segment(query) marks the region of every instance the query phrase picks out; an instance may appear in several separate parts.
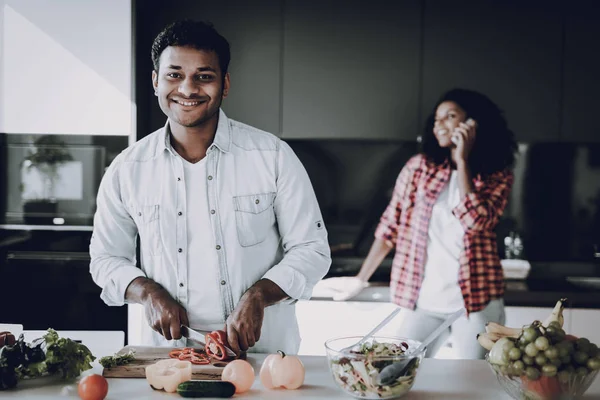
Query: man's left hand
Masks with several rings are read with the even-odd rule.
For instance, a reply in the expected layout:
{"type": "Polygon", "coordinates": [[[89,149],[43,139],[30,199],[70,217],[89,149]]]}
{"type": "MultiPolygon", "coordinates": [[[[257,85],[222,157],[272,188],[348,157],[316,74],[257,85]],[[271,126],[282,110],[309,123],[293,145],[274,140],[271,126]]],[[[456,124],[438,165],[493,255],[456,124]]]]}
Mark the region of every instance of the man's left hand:
{"type": "Polygon", "coordinates": [[[228,318],[226,322],[226,329],[228,342],[231,349],[237,354],[247,350],[254,345],[260,338],[264,314],[264,309],[267,305],[263,295],[258,291],[252,290],[248,290],[241,298],[233,312],[228,318]]]}

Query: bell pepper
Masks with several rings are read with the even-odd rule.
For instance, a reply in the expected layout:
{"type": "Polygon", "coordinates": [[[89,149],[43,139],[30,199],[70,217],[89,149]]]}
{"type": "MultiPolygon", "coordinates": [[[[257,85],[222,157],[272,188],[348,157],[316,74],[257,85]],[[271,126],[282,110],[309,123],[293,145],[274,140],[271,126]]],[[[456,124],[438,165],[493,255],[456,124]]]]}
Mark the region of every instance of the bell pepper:
{"type": "Polygon", "coordinates": [[[227,353],[224,346],[228,343],[227,340],[226,332],[222,330],[217,330],[210,333],[206,334],[205,338],[206,344],[206,351],[207,355],[221,361],[226,360],[230,358],[227,353]]]}

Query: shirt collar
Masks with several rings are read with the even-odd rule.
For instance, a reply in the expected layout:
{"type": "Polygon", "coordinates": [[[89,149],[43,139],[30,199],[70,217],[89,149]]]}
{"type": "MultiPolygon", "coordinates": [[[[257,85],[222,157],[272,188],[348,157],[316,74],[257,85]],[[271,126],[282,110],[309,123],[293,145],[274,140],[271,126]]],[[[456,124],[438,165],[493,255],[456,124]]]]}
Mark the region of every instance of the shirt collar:
{"type": "MultiPolygon", "coordinates": [[[[231,131],[228,118],[222,109],[219,110],[219,118],[217,128],[211,148],[213,145],[225,153],[229,152],[231,144],[231,131]]],[[[168,119],[163,128],[163,139],[160,141],[158,150],[161,152],[165,150],[169,151],[174,156],[175,152],[170,142],[171,131],[168,119]]]]}
{"type": "Polygon", "coordinates": [[[218,124],[213,144],[225,153],[229,152],[231,144],[231,129],[228,118],[221,108],[219,111],[219,117],[218,124]]]}

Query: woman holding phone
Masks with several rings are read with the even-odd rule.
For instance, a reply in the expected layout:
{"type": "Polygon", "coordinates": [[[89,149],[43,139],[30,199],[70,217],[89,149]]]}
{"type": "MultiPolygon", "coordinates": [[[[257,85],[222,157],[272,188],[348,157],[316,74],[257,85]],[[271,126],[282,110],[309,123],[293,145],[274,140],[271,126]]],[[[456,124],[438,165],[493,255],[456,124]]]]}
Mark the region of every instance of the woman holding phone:
{"type": "Polygon", "coordinates": [[[513,180],[511,169],[516,149],[514,138],[500,109],[487,97],[477,92],[463,89],[454,89],[441,96],[428,119],[422,142],[422,152],[412,157],[402,169],[397,179],[392,198],[381,218],[375,233],[375,240],[357,276],[345,280],[347,289],[355,295],[366,283],[390,251],[395,248],[390,284],[391,301],[407,310],[398,335],[422,341],[450,314],[464,306],[468,313],[452,324],[447,333],[429,346],[428,357],[433,357],[450,334],[455,352],[459,358],[483,358],[485,350],[476,341],[477,333],[484,331],[487,322],[492,321],[503,324],[505,319],[503,298],[504,290],[504,278],[498,253],[494,229],[505,208],[513,180]]]}

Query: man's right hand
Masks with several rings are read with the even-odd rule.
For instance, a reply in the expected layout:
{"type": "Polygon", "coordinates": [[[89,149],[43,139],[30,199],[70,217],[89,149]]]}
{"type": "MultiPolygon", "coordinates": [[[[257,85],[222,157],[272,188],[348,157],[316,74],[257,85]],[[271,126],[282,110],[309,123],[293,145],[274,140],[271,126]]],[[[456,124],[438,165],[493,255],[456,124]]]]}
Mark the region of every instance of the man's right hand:
{"type": "Polygon", "coordinates": [[[168,340],[177,339],[181,339],[181,325],[189,325],[188,317],[185,308],[180,305],[162,286],[148,278],[137,278],[127,287],[126,298],[130,301],[137,302],[143,305],[147,321],[150,327],[162,335],[168,340]]]}
{"type": "Polygon", "coordinates": [[[181,325],[189,325],[187,314],[186,310],[177,302],[175,301],[163,287],[149,293],[146,299],[143,303],[148,324],[156,331],[162,335],[168,340],[181,338],[181,325]]]}

